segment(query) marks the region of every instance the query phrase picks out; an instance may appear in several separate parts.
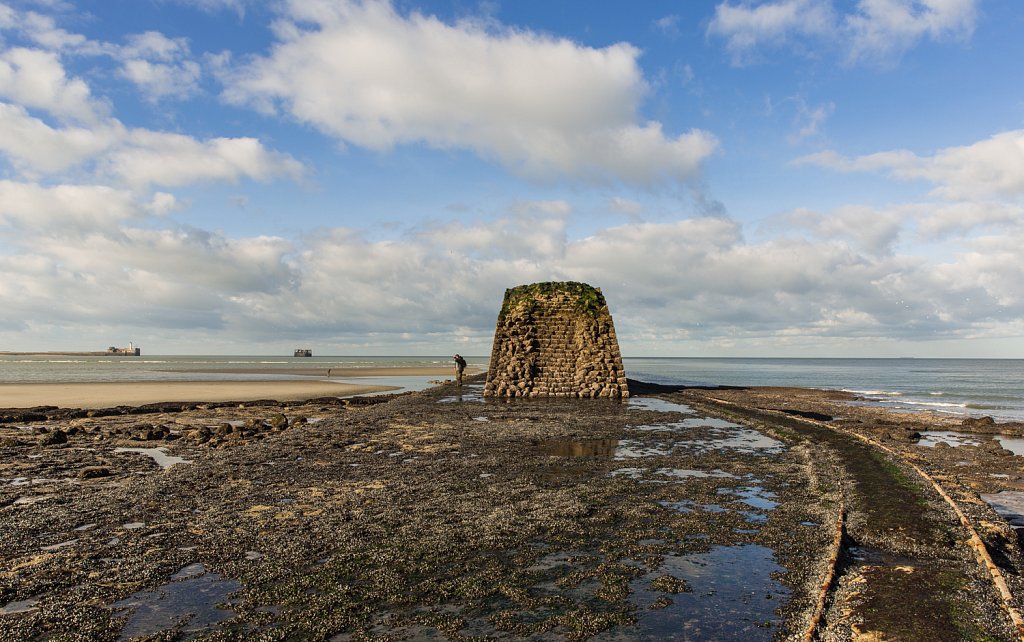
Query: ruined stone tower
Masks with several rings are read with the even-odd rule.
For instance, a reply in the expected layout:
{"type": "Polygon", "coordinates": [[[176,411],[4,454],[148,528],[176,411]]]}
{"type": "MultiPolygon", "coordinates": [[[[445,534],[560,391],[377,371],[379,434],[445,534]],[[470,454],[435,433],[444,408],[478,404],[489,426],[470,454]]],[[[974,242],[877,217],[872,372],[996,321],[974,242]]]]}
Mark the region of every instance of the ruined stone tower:
{"type": "Polygon", "coordinates": [[[576,282],[544,282],[507,289],[498,318],[484,394],[488,397],[559,397],[619,399],[629,397],[628,388],[612,319],[601,290],[576,282]]]}

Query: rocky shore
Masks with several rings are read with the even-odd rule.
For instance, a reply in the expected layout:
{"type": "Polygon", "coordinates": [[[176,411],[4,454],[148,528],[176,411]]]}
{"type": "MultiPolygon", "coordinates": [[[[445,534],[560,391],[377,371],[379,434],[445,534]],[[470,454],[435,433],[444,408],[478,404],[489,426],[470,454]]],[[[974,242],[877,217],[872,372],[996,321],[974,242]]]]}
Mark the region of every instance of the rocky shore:
{"type": "Polygon", "coordinates": [[[791,389],[673,390],[630,383],[630,402],[574,399],[483,401],[480,375],[459,389],[449,383],[420,393],[361,399],[165,405],[86,411],[46,408],[0,412],[0,640],[218,639],[309,640],[381,639],[744,639],[907,639],[906,626],[926,626],[933,639],[1018,639],[1006,606],[967,542],[970,533],[910,464],[928,472],[966,512],[1017,597],[1021,556],[1013,529],[978,496],[1024,488],[1022,459],[989,444],[997,430],[1020,434],[1019,426],[979,425],[979,443],[946,448],[923,446],[911,436],[953,426],[927,418],[880,413],[843,394],[791,389]]]}

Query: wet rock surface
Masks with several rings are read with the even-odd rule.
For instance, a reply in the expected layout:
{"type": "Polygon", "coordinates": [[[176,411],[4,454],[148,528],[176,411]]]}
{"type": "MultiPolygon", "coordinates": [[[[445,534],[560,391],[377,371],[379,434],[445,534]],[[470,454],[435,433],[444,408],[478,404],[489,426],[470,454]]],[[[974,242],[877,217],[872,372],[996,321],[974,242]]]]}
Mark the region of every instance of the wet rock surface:
{"type": "MultiPolygon", "coordinates": [[[[73,417],[51,408],[0,426],[0,633],[8,639],[118,640],[134,637],[291,640],[402,639],[801,639],[815,609],[844,492],[861,477],[849,461],[882,461],[826,436],[762,417],[730,417],[702,391],[667,393],[620,402],[569,399],[482,401],[482,376],[460,390],[449,385],[372,404],[238,405],[73,417]],[[181,460],[162,467],[152,449],[181,460]],[[68,438],[62,443],[43,443],[57,430],[68,438]]],[[[862,564],[856,577],[890,588],[883,594],[857,593],[853,573],[841,572],[831,591],[822,638],[850,639],[872,621],[873,607],[918,585],[934,588],[935,612],[945,612],[946,588],[955,584],[975,631],[1004,640],[1010,631],[985,582],[956,544],[964,535],[929,495],[908,484],[908,494],[897,492],[876,509],[855,505],[848,529],[863,551],[847,543],[843,567],[891,554],[901,558],[862,564]],[[894,569],[904,556],[919,560],[901,585],[894,569]],[[953,552],[924,555],[921,543],[938,538],[953,552]],[[930,560],[939,560],[953,575],[932,575],[930,560]]],[[[992,525],[986,541],[1013,536],[1006,523],[979,499],[971,515],[992,525]]],[[[790,409],[840,416],[832,401],[812,396],[801,402],[786,399],[790,409]]],[[[877,429],[879,435],[898,432],[900,447],[926,458],[936,452],[901,437],[911,430],[897,423],[877,429]]],[[[1020,559],[1015,541],[1005,540],[1001,559],[1008,568],[1020,559]]],[[[772,401],[766,397],[742,400],[754,410],[772,401]]],[[[1008,459],[975,447],[984,462],[1008,459]]]]}

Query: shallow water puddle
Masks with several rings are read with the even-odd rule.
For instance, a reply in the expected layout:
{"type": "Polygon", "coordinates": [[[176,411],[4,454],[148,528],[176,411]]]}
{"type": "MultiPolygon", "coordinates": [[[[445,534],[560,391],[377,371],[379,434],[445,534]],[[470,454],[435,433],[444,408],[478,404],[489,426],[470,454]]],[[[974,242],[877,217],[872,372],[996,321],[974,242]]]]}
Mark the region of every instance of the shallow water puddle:
{"type": "Polygon", "coordinates": [[[626,467],[611,471],[610,476],[621,476],[641,480],[665,483],[673,479],[682,481],[689,478],[736,478],[734,474],[718,469],[708,471],[691,469],[669,468],[659,468],[654,470],[649,474],[670,479],[655,479],[645,478],[646,468],[626,467]]]}
{"type": "Polygon", "coordinates": [[[667,557],[658,569],[631,582],[632,595],[630,599],[638,606],[638,621],[635,625],[606,631],[590,639],[605,641],[620,640],[772,640],[781,619],[774,611],[788,599],[789,589],[772,578],[772,574],[784,572],[784,568],[775,563],[772,549],[753,544],[733,547],[716,546],[706,553],[667,557]],[[684,592],[660,591],[666,587],[684,592]]]}
{"type": "Polygon", "coordinates": [[[134,638],[151,636],[179,625],[182,633],[200,632],[235,616],[230,609],[219,608],[218,604],[227,602],[229,594],[239,590],[242,586],[238,581],[226,579],[216,573],[207,573],[202,564],[190,564],[171,577],[171,581],[153,590],[141,591],[110,606],[115,610],[114,617],[129,616],[118,640],[129,640],[134,638]]]}
{"type": "Polygon", "coordinates": [[[624,439],[619,441],[614,451],[613,458],[616,460],[621,460],[637,458],[667,456],[671,454],[673,444],[658,443],[653,445],[648,445],[636,440],[624,439]]]}
{"type": "Polygon", "coordinates": [[[927,431],[921,433],[921,437],[917,444],[922,446],[933,447],[940,443],[945,443],[952,447],[967,445],[979,446],[985,443],[990,438],[994,438],[1004,448],[1011,451],[1015,455],[1024,455],[1024,438],[1001,435],[983,435],[953,431],[927,431]]]}
{"type": "Polygon", "coordinates": [[[999,442],[1003,448],[1011,451],[1016,455],[1024,455],[1024,438],[1020,437],[1015,437],[996,435],[995,437],[999,442]]]}
{"type": "Polygon", "coordinates": [[[918,445],[929,447],[933,447],[941,443],[954,447],[965,445],[980,445],[981,442],[977,435],[970,434],[953,431],[928,431],[921,433],[921,438],[917,442],[918,445]]]}
{"type": "Polygon", "coordinates": [[[647,410],[663,412],[677,412],[687,414],[693,414],[692,408],[685,404],[676,403],[653,397],[631,397],[628,402],[628,409],[647,410]]]}
{"type": "Polygon", "coordinates": [[[1020,529],[1024,528],[1024,491],[1001,491],[997,493],[979,495],[981,499],[987,503],[1015,529],[1020,529]]]}
{"type": "Polygon", "coordinates": [[[454,395],[441,398],[438,403],[484,402],[483,393],[484,384],[471,384],[465,386],[454,395]]]}
{"type": "Polygon", "coordinates": [[[78,543],[78,539],[74,539],[47,546],[42,547],[41,550],[49,552],[57,551],[66,548],[71,547],[78,543]]]}
{"type": "Polygon", "coordinates": [[[734,450],[741,453],[752,454],[776,454],[785,450],[785,444],[755,430],[742,427],[736,430],[718,431],[722,437],[678,442],[681,445],[699,452],[705,452],[713,450],[734,450]]]}
{"type": "Polygon", "coordinates": [[[186,460],[180,457],[169,455],[166,448],[161,447],[157,448],[115,448],[114,453],[130,452],[142,454],[151,457],[157,465],[164,469],[167,469],[177,464],[193,463],[189,460],[186,460]]]}
{"type": "Polygon", "coordinates": [[[654,471],[654,474],[664,476],[683,479],[692,477],[705,478],[711,477],[722,478],[736,478],[734,474],[718,469],[710,471],[670,468],[659,468],[654,471]]]}
{"type": "Polygon", "coordinates": [[[722,488],[718,489],[717,494],[722,495],[732,495],[738,497],[738,501],[754,508],[765,510],[772,510],[778,506],[778,502],[772,500],[777,499],[777,495],[758,486],[747,486],[749,487],[731,488],[722,488]]]}
{"type": "Polygon", "coordinates": [[[28,613],[37,610],[37,605],[39,601],[39,598],[29,598],[29,599],[18,601],[12,601],[0,607],[0,615],[11,615],[28,613]]]}
{"type": "Polygon", "coordinates": [[[712,513],[721,513],[726,512],[730,509],[714,504],[698,504],[691,500],[669,501],[663,500],[656,502],[661,506],[670,510],[683,513],[688,513],[698,508],[705,512],[712,513]]]}

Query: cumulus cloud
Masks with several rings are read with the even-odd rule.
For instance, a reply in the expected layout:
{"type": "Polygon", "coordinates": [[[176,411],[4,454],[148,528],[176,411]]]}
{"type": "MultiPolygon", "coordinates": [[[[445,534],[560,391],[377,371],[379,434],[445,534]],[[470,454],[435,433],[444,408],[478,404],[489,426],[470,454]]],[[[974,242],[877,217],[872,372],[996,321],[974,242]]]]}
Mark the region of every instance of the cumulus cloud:
{"type": "Polygon", "coordinates": [[[695,129],[678,135],[665,134],[660,123],[638,119],[638,101],[648,89],[637,62],[638,50],[625,43],[597,49],[527,31],[488,29],[473,21],[449,25],[430,15],[400,15],[388,2],[288,2],[288,18],[277,25],[278,42],[272,51],[224,74],[226,101],[272,111],[280,109],[345,143],[382,151],[397,145],[421,143],[439,149],[464,148],[496,160],[517,173],[533,177],[563,176],[583,180],[619,180],[643,184],[685,180],[695,175],[701,161],[715,150],[717,142],[709,133],[695,129]]]}
{"type": "Polygon", "coordinates": [[[778,46],[795,37],[823,36],[835,30],[835,16],[830,2],[819,0],[780,0],[773,2],[766,2],[756,5],[746,3],[735,5],[725,2],[716,6],[715,14],[708,27],[708,35],[723,37],[736,62],[743,62],[758,47],[766,45],[778,46]]]}
{"type": "Polygon", "coordinates": [[[0,222],[16,227],[38,231],[45,230],[50,234],[78,234],[82,229],[108,228],[127,219],[140,216],[143,211],[129,192],[100,185],[62,185],[50,187],[32,183],[21,183],[0,179],[0,222]]]}
{"type": "Polygon", "coordinates": [[[715,216],[655,223],[633,222],[597,230],[590,237],[570,238],[565,229],[571,206],[559,201],[515,203],[506,215],[490,221],[442,223],[405,229],[386,239],[352,228],[324,228],[294,242],[270,235],[237,238],[147,217],[160,208],[180,206],[169,196],[149,198],[96,186],[46,186],[0,182],[0,235],[9,249],[0,258],[0,294],[6,303],[0,315],[0,327],[51,319],[67,331],[116,325],[130,318],[156,335],[174,330],[189,336],[243,337],[247,341],[297,340],[342,341],[377,336],[382,345],[402,345],[407,334],[436,347],[467,336],[485,352],[504,288],[526,282],[569,279],[601,286],[612,303],[621,340],[628,346],[648,341],[701,342],[705,345],[759,341],[927,340],[999,334],[1023,316],[1024,224],[1020,209],[973,210],[961,203],[939,212],[924,203],[890,209],[846,208],[832,212],[794,211],[791,223],[750,241],[739,223],[715,216]],[[971,236],[942,236],[957,215],[977,233],[971,236]]]}
{"type": "Polygon", "coordinates": [[[102,103],[94,99],[87,84],[80,79],[68,77],[57,55],[52,52],[16,47],[0,52],[0,97],[13,101],[26,107],[43,110],[59,118],[88,122],[94,122],[106,109],[102,103]]]}
{"type": "Polygon", "coordinates": [[[976,15],[976,0],[861,0],[858,4],[858,11],[845,17],[844,28],[849,35],[849,56],[852,61],[884,58],[909,48],[925,36],[933,40],[958,39],[969,37],[973,32],[976,15]]]}
{"type": "Polygon", "coordinates": [[[708,35],[722,37],[736,64],[749,62],[757,57],[761,49],[789,45],[819,44],[827,43],[839,46],[848,62],[885,62],[911,48],[924,38],[936,41],[964,39],[973,33],[977,10],[977,0],[858,0],[855,9],[847,13],[837,12],[831,0],[770,0],[756,3],[747,0],[737,4],[722,2],[716,8],[715,15],[708,27],[708,35]]]}
{"type": "Polygon", "coordinates": [[[987,139],[969,145],[944,148],[929,156],[922,156],[907,150],[891,150],[852,158],[844,157],[831,150],[798,158],[796,164],[810,164],[841,172],[864,172],[883,171],[900,180],[923,180],[935,184],[934,195],[950,199],[961,199],[995,197],[1016,199],[1024,196],[1024,130],[1014,130],[996,134],[987,139]]]}
{"type": "Polygon", "coordinates": [[[144,33],[129,36],[127,44],[119,50],[118,55],[121,61],[120,75],[136,85],[151,102],[155,102],[165,97],[185,98],[198,92],[198,84],[201,74],[201,66],[191,58],[187,40],[183,38],[172,39],[158,32],[148,31],[144,33]]]}
{"type": "Polygon", "coordinates": [[[115,119],[108,119],[89,128],[76,126],[54,127],[30,115],[21,107],[0,103],[0,150],[22,173],[31,176],[59,173],[86,166],[98,175],[138,189],[153,185],[176,186],[205,181],[222,181],[233,182],[243,179],[266,181],[280,176],[298,178],[304,169],[300,163],[288,155],[267,149],[255,138],[214,138],[202,141],[186,135],[127,128],[115,119]]]}
{"type": "Polygon", "coordinates": [[[216,181],[235,182],[244,178],[265,181],[281,176],[298,179],[302,173],[302,165],[288,155],[268,150],[256,138],[214,138],[203,141],[185,135],[137,129],[129,131],[117,148],[97,161],[102,171],[129,185],[140,187],[150,185],[179,186],[202,181],[216,181]]]}

